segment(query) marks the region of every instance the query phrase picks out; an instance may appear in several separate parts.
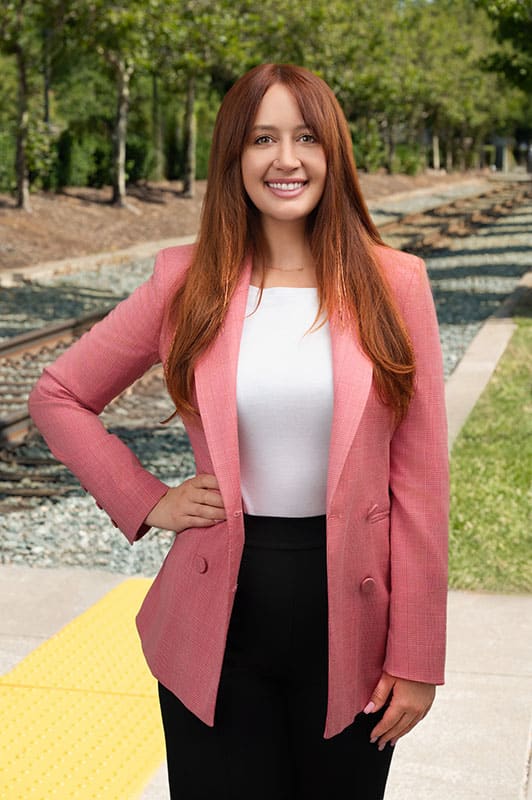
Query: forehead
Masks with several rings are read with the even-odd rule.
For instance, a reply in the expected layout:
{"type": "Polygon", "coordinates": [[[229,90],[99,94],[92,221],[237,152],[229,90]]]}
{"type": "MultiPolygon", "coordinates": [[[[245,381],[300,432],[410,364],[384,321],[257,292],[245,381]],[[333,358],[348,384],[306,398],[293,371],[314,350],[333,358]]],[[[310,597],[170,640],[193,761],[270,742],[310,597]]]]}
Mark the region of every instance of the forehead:
{"type": "Polygon", "coordinates": [[[288,88],[282,84],[273,84],[265,93],[258,108],[254,123],[254,127],[266,126],[271,127],[296,127],[304,125],[304,120],[301,111],[295,98],[288,88]]]}

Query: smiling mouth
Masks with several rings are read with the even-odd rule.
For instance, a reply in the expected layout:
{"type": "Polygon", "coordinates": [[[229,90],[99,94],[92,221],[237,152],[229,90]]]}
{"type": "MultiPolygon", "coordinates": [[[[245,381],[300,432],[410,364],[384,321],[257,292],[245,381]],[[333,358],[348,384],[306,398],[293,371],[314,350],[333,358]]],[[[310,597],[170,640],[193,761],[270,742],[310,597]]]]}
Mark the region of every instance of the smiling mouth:
{"type": "Polygon", "coordinates": [[[270,188],[280,191],[286,191],[286,192],[298,190],[304,187],[307,183],[307,181],[278,182],[266,181],[266,185],[270,188]]]}

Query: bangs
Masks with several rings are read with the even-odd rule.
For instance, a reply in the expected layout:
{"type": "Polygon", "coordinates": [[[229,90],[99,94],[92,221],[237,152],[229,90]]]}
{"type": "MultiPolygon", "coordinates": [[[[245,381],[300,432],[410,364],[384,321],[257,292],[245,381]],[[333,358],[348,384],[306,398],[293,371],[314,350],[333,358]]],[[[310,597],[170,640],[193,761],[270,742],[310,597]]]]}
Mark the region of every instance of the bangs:
{"type": "Polygon", "coordinates": [[[281,68],[278,82],[286,86],[295,99],[303,119],[305,123],[316,137],[323,148],[328,162],[334,159],[333,155],[339,146],[338,136],[341,117],[338,112],[342,115],[334,95],[328,86],[320,78],[311,74],[307,75],[298,71],[285,71],[281,68]]]}

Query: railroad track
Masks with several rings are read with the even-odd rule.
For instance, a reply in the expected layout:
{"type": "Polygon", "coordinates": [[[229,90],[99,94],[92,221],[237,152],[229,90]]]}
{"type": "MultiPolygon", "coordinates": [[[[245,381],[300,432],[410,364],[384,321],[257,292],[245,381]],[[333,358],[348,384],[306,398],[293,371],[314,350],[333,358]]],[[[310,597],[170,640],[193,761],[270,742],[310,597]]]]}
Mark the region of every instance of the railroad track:
{"type": "Polygon", "coordinates": [[[434,250],[447,248],[453,239],[469,236],[481,227],[509,214],[518,206],[527,201],[532,195],[532,183],[509,184],[505,183],[488,192],[484,192],[473,197],[461,198],[428,211],[406,214],[398,220],[382,225],[379,229],[388,245],[421,255],[429,253],[434,250]]]}
{"type": "MultiPolygon", "coordinates": [[[[38,330],[12,337],[0,345],[0,384],[2,388],[0,411],[0,511],[7,511],[22,507],[36,498],[59,496],[80,490],[75,477],[52,457],[36,431],[32,430],[27,408],[28,393],[45,366],[53,361],[76,338],[107,314],[111,308],[107,307],[38,330]]],[[[521,184],[497,184],[493,190],[474,197],[456,200],[429,211],[410,214],[380,227],[384,239],[389,245],[424,255],[433,250],[447,247],[452,239],[469,235],[481,226],[510,213],[530,196],[530,186],[521,184]]],[[[152,408],[166,404],[158,420],[172,412],[164,393],[160,368],[147,376],[110,405],[108,423],[119,427],[121,436],[127,436],[127,426],[135,428],[135,438],[139,438],[139,430],[149,430],[152,438],[158,435],[157,420],[151,419],[146,429],[142,415],[147,407],[152,408]],[[134,403],[138,395],[142,401],[134,403]]]]}
{"type": "MultiPolygon", "coordinates": [[[[173,412],[173,406],[165,390],[162,365],[156,365],[134,384],[109,404],[102,414],[102,420],[108,430],[117,435],[128,444],[148,468],[161,474],[172,472],[171,462],[175,462],[176,458],[193,473],[193,458],[182,422],[176,418],[168,426],[160,423],[173,412]]],[[[18,435],[0,446],[0,514],[35,507],[42,499],[82,493],[79,483],[69,470],[52,456],[42,438],[27,417],[27,430],[24,436],[18,435]]]]}
{"type": "Polygon", "coordinates": [[[44,327],[40,329],[12,337],[0,344],[0,384],[2,388],[2,397],[0,409],[0,443],[16,442],[24,438],[28,432],[30,420],[27,410],[27,398],[33,384],[37,379],[45,366],[57,358],[63,350],[96,322],[104,317],[110,309],[106,308],[44,327]]]}

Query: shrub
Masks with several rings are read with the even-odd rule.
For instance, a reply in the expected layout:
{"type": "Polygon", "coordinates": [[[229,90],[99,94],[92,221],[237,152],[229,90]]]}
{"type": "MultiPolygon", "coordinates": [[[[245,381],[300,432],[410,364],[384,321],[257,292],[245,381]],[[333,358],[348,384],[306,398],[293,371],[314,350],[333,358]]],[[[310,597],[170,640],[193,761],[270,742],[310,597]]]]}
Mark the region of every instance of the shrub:
{"type": "Polygon", "coordinates": [[[350,125],[353,141],[353,146],[357,167],[373,173],[385,164],[385,148],[380,134],[378,125],[375,119],[370,118],[351,123],[350,125]]]}
{"type": "Polygon", "coordinates": [[[15,142],[14,135],[9,131],[0,131],[0,191],[6,192],[10,192],[14,191],[16,183],[15,166],[15,142]]]}

